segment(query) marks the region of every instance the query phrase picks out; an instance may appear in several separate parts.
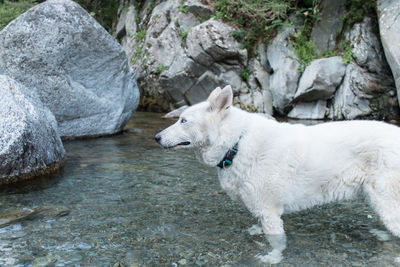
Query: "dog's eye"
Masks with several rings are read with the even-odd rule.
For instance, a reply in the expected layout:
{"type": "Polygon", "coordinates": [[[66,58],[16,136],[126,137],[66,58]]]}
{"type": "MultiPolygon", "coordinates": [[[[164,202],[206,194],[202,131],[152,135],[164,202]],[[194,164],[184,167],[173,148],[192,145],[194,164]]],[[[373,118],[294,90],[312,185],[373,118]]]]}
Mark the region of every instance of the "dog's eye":
{"type": "Polygon", "coordinates": [[[182,123],[182,124],[187,122],[187,120],[183,118],[182,117],[180,123],[182,123]]]}

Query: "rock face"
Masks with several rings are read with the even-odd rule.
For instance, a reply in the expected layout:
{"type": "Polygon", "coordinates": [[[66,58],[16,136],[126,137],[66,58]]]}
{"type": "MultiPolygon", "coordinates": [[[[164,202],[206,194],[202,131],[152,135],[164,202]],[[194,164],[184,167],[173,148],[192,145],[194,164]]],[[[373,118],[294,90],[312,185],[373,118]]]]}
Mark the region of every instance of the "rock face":
{"type": "MultiPolygon", "coordinates": [[[[159,3],[153,10],[147,10],[147,1],[141,11],[136,13],[141,17],[141,23],[137,25],[136,33],[131,40],[135,40],[135,46],[140,48],[130,52],[131,63],[138,74],[138,82],[144,90],[143,94],[142,105],[150,109],[156,105],[161,110],[169,110],[185,105],[191,105],[204,100],[215,87],[230,83],[235,93],[235,102],[250,110],[272,113],[270,95],[267,91],[268,74],[260,63],[258,59],[248,60],[247,51],[240,42],[234,39],[232,35],[236,29],[218,20],[211,19],[211,8],[196,0],[182,2],[170,0],[159,3]],[[248,100],[245,104],[239,100],[244,98],[248,100]]],[[[128,32],[121,40],[128,38],[128,32]]],[[[128,11],[133,7],[127,7],[128,11]]],[[[121,15],[125,14],[121,10],[121,15]]],[[[124,28],[121,24],[119,28],[124,28]]]]}
{"type": "Polygon", "coordinates": [[[40,99],[51,111],[57,120],[60,135],[65,137],[93,136],[116,133],[121,130],[136,108],[139,100],[139,91],[125,53],[121,47],[86,11],[73,1],[65,0],[50,0],[34,7],[13,21],[0,32],[0,73],[4,73],[12,77],[30,89],[36,92],[40,99]]]}
{"type": "Polygon", "coordinates": [[[362,117],[369,117],[377,119],[388,119],[398,117],[398,105],[395,97],[396,91],[390,69],[385,59],[382,46],[374,32],[371,18],[365,18],[363,22],[355,24],[351,30],[346,35],[347,40],[349,40],[352,47],[354,62],[349,64],[346,68],[346,73],[342,83],[336,92],[332,102],[331,111],[329,117],[335,119],[354,119],[362,117]]]}
{"type": "Polygon", "coordinates": [[[329,0],[322,0],[320,6],[321,11],[320,18],[316,23],[313,28],[311,36],[311,39],[320,52],[324,52],[330,50],[334,48],[336,44],[336,40],[338,33],[338,29],[341,29],[343,24],[342,19],[345,9],[345,4],[346,0],[337,0],[333,1],[329,0]]]}
{"type": "MultiPolygon", "coordinates": [[[[376,33],[376,19],[365,17],[361,23],[357,23],[350,29],[343,29],[342,17],[346,10],[346,0],[331,1],[321,0],[319,18],[312,27],[311,39],[317,48],[317,56],[332,54],[338,54],[343,56],[315,59],[304,69],[304,53],[300,59],[297,53],[301,53],[302,47],[297,37],[303,29],[305,19],[294,11],[287,19],[294,27],[283,27],[272,39],[265,43],[259,43],[247,51],[240,40],[240,30],[220,20],[212,18],[212,10],[207,1],[195,0],[180,1],[166,0],[154,6],[151,0],[143,1],[137,11],[128,0],[124,0],[125,4],[121,11],[116,35],[124,45],[129,44],[127,50],[131,63],[138,74],[138,80],[143,90],[142,106],[151,109],[155,106],[160,110],[169,111],[185,105],[192,105],[205,99],[213,88],[230,84],[234,91],[234,104],[250,111],[259,112],[299,119],[354,119],[358,118],[385,119],[400,118],[397,96],[391,71],[386,61],[379,37],[376,33]]],[[[400,5],[397,1],[379,0],[382,11],[380,25],[394,36],[397,28],[390,23],[397,23],[398,18],[392,16],[400,5]]],[[[400,43],[395,37],[384,36],[394,44],[384,49],[393,56],[390,63],[396,78],[396,61],[400,58],[394,45],[400,43]]],[[[307,1],[307,6],[312,6],[315,1],[307,1]]]]}
{"type": "Polygon", "coordinates": [[[281,114],[285,114],[290,106],[290,102],[292,101],[296,91],[299,78],[301,73],[298,70],[300,65],[298,62],[298,58],[290,41],[290,36],[294,34],[294,29],[290,28],[287,28],[274,39],[267,49],[267,57],[273,72],[269,78],[269,89],[272,95],[272,105],[277,112],[281,114]]]}
{"type": "Polygon", "coordinates": [[[34,92],[28,89],[13,79],[4,75],[0,75],[0,93],[2,97],[0,99],[0,183],[6,183],[28,178],[39,173],[46,173],[57,167],[57,163],[61,161],[65,155],[65,151],[57,131],[57,123],[54,116],[41,102],[34,92]]]}
{"type": "Polygon", "coordinates": [[[377,0],[377,6],[379,23],[380,35],[386,58],[389,64],[393,74],[397,90],[397,94],[399,98],[400,92],[400,51],[399,47],[400,41],[400,3],[395,0],[377,0]]]}
{"type": "Polygon", "coordinates": [[[350,43],[354,62],[345,64],[341,57],[333,57],[314,60],[305,70],[300,79],[297,91],[291,104],[294,108],[289,112],[288,117],[298,119],[322,119],[327,118],[336,120],[366,118],[381,119],[391,119],[399,116],[393,79],[389,68],[383,55],[383,51],[378,38],[373,32],[371,18],[365,18],[363,22],[355,24],[351,30],[344,35],[350,43]]]}
{"type": "Polygon", "coordinates": [[[396,116],[396,103],[392,98],[394,92],[390,93],[395,89],[391,85],[391,81],[383,81],[380,75],[373,74],[353,63],[352,63],[347,66],[345,76],[343,82],[336,92],[334,98],[329,117],[333,119],[356,119],[361,117],[384,118],[387,116],[396,116]]]}

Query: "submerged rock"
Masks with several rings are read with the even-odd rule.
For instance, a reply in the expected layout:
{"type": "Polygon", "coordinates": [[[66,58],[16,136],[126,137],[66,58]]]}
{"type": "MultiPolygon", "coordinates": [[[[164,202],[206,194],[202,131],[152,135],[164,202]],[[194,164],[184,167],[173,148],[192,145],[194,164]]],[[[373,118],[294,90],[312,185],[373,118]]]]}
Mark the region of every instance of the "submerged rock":
{"type": "Polygon", "coordinates": [[[120,45],[86,11],[73,1],[67,0],[49,0],[32,8],[13,21],[0,32],[0,71],[10,76],[37,93],[40,99],[53,113],[58,123],[59,133],[63,137],[95,136],[115,133],[121,131],[137,106],[139,99],[139,93],[132,69],[129,67],[126,55],[120,45]]]}
{"type": "Polygon", "coordinates": [[[57,131],[57,123],[52,113],[41,102],[34,92],[28,89],[13,79],[4,75],[0,75],[0,117],[0,183],[7,183],[29,178],[41,174],[50,172],[56,169],[58,164],[64,157],[65,151],[57,131]]]}

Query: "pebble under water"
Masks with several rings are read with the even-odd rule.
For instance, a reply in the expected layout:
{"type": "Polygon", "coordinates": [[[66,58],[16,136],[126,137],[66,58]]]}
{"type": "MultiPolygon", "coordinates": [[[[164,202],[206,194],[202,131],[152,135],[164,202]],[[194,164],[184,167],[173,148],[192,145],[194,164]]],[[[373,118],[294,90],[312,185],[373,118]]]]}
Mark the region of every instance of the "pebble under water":
{"type": "MultiPolygon", "coordinates": [[[[173,122],[161,119],[159,114],[137,112],[126,128],[126,132],[115,136],[84,140],[66,141],[67,158],[65,166],[57,176],[2,189],[0,193],[0,266],[253,266],[264,266],[253,256],[266,253],[269,247],[262,234],[256,232],[251,234],[248,229],[257,222],[245,208],[238,203],[232,202],[219,186],[216,169],[199,164],[191,151],[169,151],[161,149],[154,139],[154,134],[173,122]]],[[[400,239],[391,236],[368,205],[361,199],[325,205],[304,211],[283,216],[288,243],[283,260],[278,266],[396,266],[395,259],[400,256],[400,239]]]]}

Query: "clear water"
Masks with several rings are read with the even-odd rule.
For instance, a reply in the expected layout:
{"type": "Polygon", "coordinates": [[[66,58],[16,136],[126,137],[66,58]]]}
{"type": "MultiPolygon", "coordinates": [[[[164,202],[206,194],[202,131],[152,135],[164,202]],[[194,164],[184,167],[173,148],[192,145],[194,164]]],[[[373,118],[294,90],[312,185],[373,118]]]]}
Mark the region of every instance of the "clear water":
{"type": "MultiPolygon", "coordinates": [[[[231,201],[219,186],[215,169],[200,165],[190,151],[167,151],[160,148],[153,139],[154,134],[172,122],[159,119],[159,114],[137,113],[127,127],[129,130],[123,134],[110,137],[64,142],[68,155],[65,168],[55,177],[12,188],[3,188],[0,194],[0,266],[195,266],[263,266],[253,258],[258,254],[266,253],[269,248],[262,235],[249,235],[247,229],[257,222],[244,207],[231,201]]],[[[391,236],[380,223],[377,217],[362,199],[318,207],[305,211],[284,216],[285,227],[288,237],[288,245],[281,266],[395,266],[394,259],[400,255],[400,240],[391,236]]]]}

